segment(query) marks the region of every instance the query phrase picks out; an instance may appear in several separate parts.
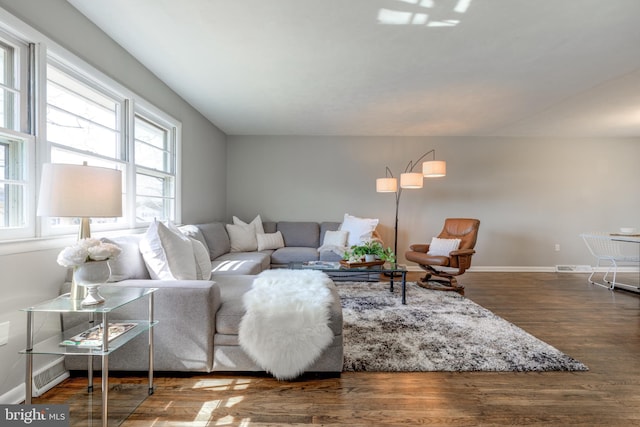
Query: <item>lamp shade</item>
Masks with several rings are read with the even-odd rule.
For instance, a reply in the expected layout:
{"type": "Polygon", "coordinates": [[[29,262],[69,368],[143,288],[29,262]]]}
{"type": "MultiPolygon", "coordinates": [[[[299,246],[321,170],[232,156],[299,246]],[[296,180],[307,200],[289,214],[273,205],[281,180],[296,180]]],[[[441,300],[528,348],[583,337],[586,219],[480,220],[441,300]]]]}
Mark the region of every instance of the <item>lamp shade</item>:
{"type": "Polygon", "coordinates": [[[400,184],[401,188],[412,189],[419,189],[423,187],[423,175],[420,173],[416,173],[410,172],[408,173],[402,173],[400,177],[400,184]]]}
{"type": "Polygon", "coordinates": [[[446,176],[446,161],[436,161],[434,160],[432,161],[423,162],[422,168],[424,177],[442,177],[446,176]]]}
{"type": "Polygon", "coordinates": [[[37,215],[53,217],[120,217],[122,213],[122,173],[118,170],[84,165],[60,164],[43,164],[42,175],[38,203],[37,215]]]}
{"type": "Polygon", "coordinates": [[[376,191],[381,193],[388,192],[396,192],[398,188],[397,178],[377,178],[376,181],[376,191]]]}

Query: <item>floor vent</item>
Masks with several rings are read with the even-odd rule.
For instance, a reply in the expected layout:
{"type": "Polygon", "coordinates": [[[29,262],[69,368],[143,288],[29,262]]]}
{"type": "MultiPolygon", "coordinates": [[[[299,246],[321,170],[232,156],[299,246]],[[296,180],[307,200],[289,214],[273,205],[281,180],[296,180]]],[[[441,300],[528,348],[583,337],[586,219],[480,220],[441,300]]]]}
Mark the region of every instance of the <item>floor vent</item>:
{"type": "Polygon", "coordinates": [[[69,377],[69,373],[64,366],[64,357],[61,357],[46,365],[33,374],[32,396],[36,398],[40,396],[69,377]]]}
{"type": "Polygon", "coordinates": [[[556,265],[556,272],[591,272],[591,267],[588,265],[556,265]]]}

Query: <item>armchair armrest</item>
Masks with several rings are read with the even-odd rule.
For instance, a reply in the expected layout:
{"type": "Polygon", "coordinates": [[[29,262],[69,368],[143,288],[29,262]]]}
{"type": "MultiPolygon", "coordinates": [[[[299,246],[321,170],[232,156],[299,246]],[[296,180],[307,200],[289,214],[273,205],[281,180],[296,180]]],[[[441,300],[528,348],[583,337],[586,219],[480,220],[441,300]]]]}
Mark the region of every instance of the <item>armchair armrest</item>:
{"type": "Polygon", "coordinates": [[[463,249],[450,252],[451,263],[451,267],[458,268],[461,275],[466,269],[470,268],[472,255],[475,253],[475,249],[463,249]]]}
{"type": "Polygon", "coordinates": [[[413,244],[409,246],[412,251],[425,253],[428,252],[430,244],[413,244]]]}
{"type": "Polygon", "coordinates": [[[464,249],[460,250],[457,250],[450,252],[450,256],[460,256],[473,255],[476,251],[473,249],[464,249]]]}

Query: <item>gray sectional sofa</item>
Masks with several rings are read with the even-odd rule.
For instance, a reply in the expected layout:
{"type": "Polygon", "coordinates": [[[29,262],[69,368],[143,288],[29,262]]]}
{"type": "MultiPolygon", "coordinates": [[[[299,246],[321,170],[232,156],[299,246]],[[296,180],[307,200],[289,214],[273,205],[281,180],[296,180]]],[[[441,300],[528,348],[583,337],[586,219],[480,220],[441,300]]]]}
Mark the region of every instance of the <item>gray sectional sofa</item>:
{"type": "MultiPolygon", "coordinates": [[[[155,354],[155,371],[191,371],[200,372],[223,371],[262,371],[238,344],[238,328],[244,312],[242,297],[251,287],[255,275],[269,268],[286,267],[289,262],[318,260],[333,261],[339,260],[340,256],[333,252],[318,252],[326,230],[338,230],[340,222],[263,222],[265,233],[281,232],[285,246],[278,249],[246,252],[230,252],[230,241],[223,222],[213,222],[183,228],[184,233],[204,242],[209,252],[212,264],[212,276],[210,280],[152,280],[139,249],[140,235],[128,235],[108,239],[122,248],[122,253],[115,261],[110,261],[114,282],[110,286],[159,287],[155,295],[155,316],[159,323],[154,329],[155,354]]],[[[307,372],[341,373],[343,360],[342,325],[342,311],[338,293],[334,287],[329,325],[334,335],[334,340],[307,372]]],[[[144,371],[147,367],[147,342],[145,336],[139,336],[110,356],[110,369],[124,371],[144,371]]],[[[126,306],[111,315],[110,320],[124,320],[146,318],[148,306],[146,301],[137,301],[126,306]]],[[[87,357],[67,356],[65,363],[68,370],[84,370],[87,366],[87,357]]],[[[82,316],[64,314],[62,328],[68,328],[86,319],[82,316]]],[[[94,358],[94,369],[100,369],[99,358],[94,358]]]]}
{"type": "Polygon", "coordinates": [[[340,222],[299,222],[284,221],[280,222],[263,222],[264,233],[274,233],[278,231],[282,234],[285,246],[281,248],[247,252],[230,252],[231,244],[225,223],[217,222],[196,225],[202,234],[209,250],[213,268],[214,277],[229,274],[257,274],[266,269],[286,267],[290,262],[300,262],[316,260],[329,261],[337,261],[341,259],[340,255],[330,251],[318,252],[318,248],[322,246],[325,232],[338,230],[341,224],[340,222]]]}

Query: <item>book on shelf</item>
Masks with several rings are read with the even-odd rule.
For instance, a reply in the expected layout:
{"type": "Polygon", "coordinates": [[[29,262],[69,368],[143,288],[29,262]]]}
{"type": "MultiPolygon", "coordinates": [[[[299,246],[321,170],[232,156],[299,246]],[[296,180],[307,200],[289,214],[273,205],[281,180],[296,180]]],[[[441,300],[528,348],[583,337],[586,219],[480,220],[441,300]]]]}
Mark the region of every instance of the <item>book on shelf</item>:
{"type": "MultiPolygon", "coordinates": [[[[65,346],[72,346],[93,347],[102,345],[103,337],[103,326],[102,323],[61,342],[60,345],[65,346]]],[[[135,327],[138,323],[130,323],[109,323],[108,340],[109,342],[121,335],[135,327]]]]}

